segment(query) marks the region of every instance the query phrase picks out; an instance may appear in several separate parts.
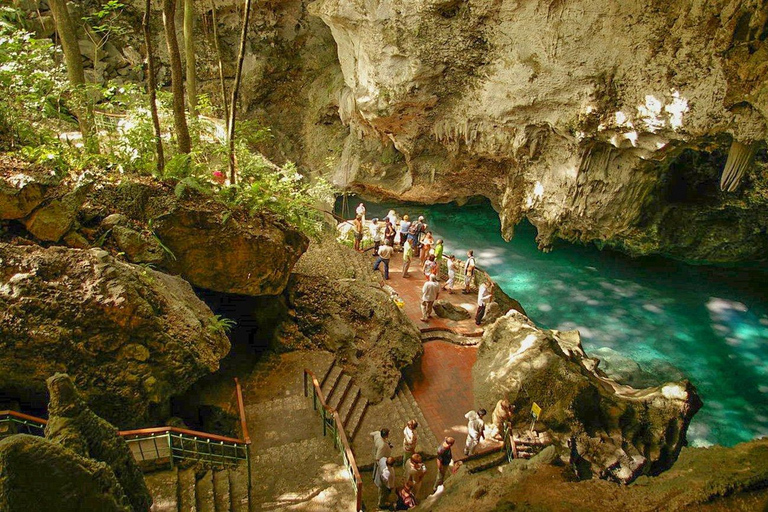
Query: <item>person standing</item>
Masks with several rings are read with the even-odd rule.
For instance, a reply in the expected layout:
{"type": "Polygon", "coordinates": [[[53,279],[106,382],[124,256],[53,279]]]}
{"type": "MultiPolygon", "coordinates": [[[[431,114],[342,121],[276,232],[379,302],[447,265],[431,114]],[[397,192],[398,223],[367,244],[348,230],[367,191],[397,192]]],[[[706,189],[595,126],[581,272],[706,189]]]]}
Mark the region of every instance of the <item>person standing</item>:
{"type": "Polygon", "coordinates": [[[413,483],[414,493],[418,495],[420,491],[423,481],[427,471],[426,465],[423,463],[423,459],[421,455],[415,452],[406,462],[405,468],[404,481],[413,483]]]}
{"type": "Polygon", "coordinates": [[[378,431],[371,432],[370,434],[374,441],[373,454],[374,465],[383,457],[390,457],[391,453],[392,445],[389,441],[389,428],[383,428],[378,431]]]}
{"type": "Polygon", "coordinates": [[[420,256],[420,250],[421,236],[422,232],[426,229],[423,216],[419,216],[418,220],[412,223],[409,229],[408,239],[411,241],[415,256],[420,256]]]}
{"type": "Polygon", "coordinates": [[[440,288],[436,276],[430,275],[429,280],[423,285],[422,289],[421,306],[422,315],[421,322],[428,322],[431,315],[434,302],[438,298],[440,288]]]}
{"type": "Polygon", "coordinates": [[[383,263],[384,267],[384,279],[387,280],[389,279],[389,265],[390,259],[393,253],[393,248],[389,245],[389,241],[386,239],[379,249],[377,259],[373,267],[374,272],[378,270],[380,264],[383,263]]]}
{"type": "Polygon", "coordinates": [[[360,217],[363,223],[365,223],[366,207],[365,209],[364,203],[361,202],[356,209],[356,215],[360,217]]]}
{"type": "Polygon", "coordinates": [[[433,487],[433,493],[437,491],[438,488],[444,484],[446,472],[453,462],[451,449],[456,440],[452,437],[446,437],[438,448],[436,462],[437,460],[437,475],[435,483],[433,487]]]}
{"type": "Polygon", "coordinates": [[[497,403],[492,415],[492,431],[494,431],[494,437],[500,440],[503,440],[504,430],[504,425],[511,419],[514,408],[507,399],[500,399],[497,403]]]}
{"type": "Polygon", "coordinates": [[[430,254],[430,250],[431,250],[434,243],[433,235],[431,231],[427,231],[421,243],[420,258],[423,264],[430,254]]]}
{"type": "Polygon", "coordinates": [[[492,300],[494,285],[492,281],[482,283],[478,291],[477,308],[475,319],[476,325],[480,326],[488,303],[492,300]]]}
{"type": "Polygon", "coordinates": [[[354,249],[359,252],[362,239],[363,239],[363,224],[361,216],[358,215],[353,222],[354,242],[354,249]]]}
{"type": "Polygon", "coordinates": [[[454,255],[450,255],[447,260],[447,265],[448,279],[446,283],[442,289],[447,290],[449,294],[453,294],[453,289],[455,278],[457,263],[454,255]]]}
{"type": "Polygon", "coordinates": [[[394,228],[397,224],[397,216],[395,210],[390,210],[386,218],[389,220],[394,228]]]}
{"type": "Polygon", "coordinates": [[[464,415],[468,420],[468,434],[464,451],[464,455],[471,456],[474,452],[475,448],[484,437],[484,430],[485,426],[483,418],[486,414],[485,409],[480,409],[476,411],[470,411],[464,415]]]}
{"type": "Polygon", "coordinates": [[[476,263],[473,253],[473,250],[469,250],[467,253],[467,260],[464,269],[464,294],[469,294],[472,281],[474,279],[476,263]]]}
{"type": "Polygon", "coordinates": [[[423,271],[427,280],[432,275],[437,276],[437,264],[435,260],[435,255],[431,253],[423,265],[423,271]]]}
{"type": "Polygon", "coordinates": [[[411,225],[408,215],[404,215],[399,225],[400,241],[401,246],[405,247],[404,246],[408,237],[408,233],[411,225]]]}
{"type": "Polygon", "coordinates": [[[381,457],[374,466],[373,477],[374,483],[378,488],[378,508],[389,508],[388,499],[391,493],[395,488],[395,473],[394,469],[395,459],[391,457],[381,457]]]}
{"type": "Polygon", "coordinates": [[[371,235],[374,242],[373,255],[377,257],[382,238],[382,231],[379,225],[378,218],[374,218],[371,222],[369,227],[371,235]]]}
{"type": "Polygon", "coordinates": [[[402,277],[406,278],[409,277],[408,270],[413,257],[413,250],[410,239],[405,241],[403,248],[403,266],[402,277]]]}
{"type": "Polygon", "coordinates": [[[442,260],[444,249],[444,242],[442,239],[438,239],[437,241],[434,249],[435,255],[436,260],[438,264],[439,265],[442,260]]]}
{"type": "Polygon", "coordinates": [[[403,453],[404,451],[403,460],[405,466],[410,457],[415,453],[417,445],[418,437],[416,430],[418,426],[418,422],[412,419],[407,422],[403,431],[403,453]]]}
{"type": "Polygon", "coordinates": [[[384,238],[388,243],[392,247],[394,247],[394,241],[396,234],[395,226],[391,222],[388,216],[385,220],[385,225],[384,238]]]}

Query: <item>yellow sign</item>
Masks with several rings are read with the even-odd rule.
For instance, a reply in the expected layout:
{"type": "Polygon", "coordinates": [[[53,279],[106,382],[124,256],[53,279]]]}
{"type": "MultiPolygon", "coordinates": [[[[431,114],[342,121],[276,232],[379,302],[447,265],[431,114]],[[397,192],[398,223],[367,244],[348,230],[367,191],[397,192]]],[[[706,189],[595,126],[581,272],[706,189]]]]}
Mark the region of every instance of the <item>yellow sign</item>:
{"type": "Polygon", "coordinates": [[[531,412],[532,416],[536,419],[538,419],[542,410],[540,406],[536,403],[534,402],[531,408],[531,412]]]}

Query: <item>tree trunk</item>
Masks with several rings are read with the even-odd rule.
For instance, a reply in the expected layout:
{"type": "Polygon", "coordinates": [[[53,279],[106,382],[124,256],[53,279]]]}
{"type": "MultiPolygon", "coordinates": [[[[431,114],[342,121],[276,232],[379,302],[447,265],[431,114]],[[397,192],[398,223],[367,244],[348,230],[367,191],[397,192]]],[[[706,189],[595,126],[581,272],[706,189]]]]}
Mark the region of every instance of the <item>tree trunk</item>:
{"type": "Polygon", "coordinates": [[[171,67],[171,73],[173,101],[174,124],[179,152],[187,154],[191,152],[191,142],[185,112],[185,103],[183,77],[182,66],[176,33],[175,20],[176,0],[163,0],[163,20],[171,67]]]}
{"type": "Polygon", "coordinates": [[[196,117],[197,113],[197,91],[196,66],[196,60],[194,38],[194,0],[184,0],[184,24],[183,28],[186,64],[186,75],[188,103],[191,116],[196,117]]]}
{"type": "Polygon", "coordinates": [[[80,53],[76,30],[66,6],[66,0],[49,0],[49,6],[53,14],[57,32],[61,41],[69,81],[74,89],[78,90],[82,97],[76,100],[83,103],[72,110],[77,113],[78,120],[84,143],[88,147],[95,148],[98,152],[98,142],[93,136],[93,111],[86,93],[84,89],[86,84],[84,74],[82,58],[80,53]]]}
{"type": "Polygon", "coordinates": [[[164,168],[164,156],[163,145],[161,135],[161,130],[156,101],[156,73],[151,36],[150,22],[151,12],[151,0],[146,0],[143,22],[143,30],[146,48],[147,58],[147,85],[149,96],[151,114],[155,135],[155,141],[157,157],[157,172],[161,176],[164,168]]]}
{"type": "Polygon", "coordinates": [[[212,19],[214,43],[215,47],[217,53],[221,93],[224,112],[224,119],[229,120],[229,109],[227,99],[225,80],[224,75],[223,62],[218,31],[218,21],[215,3],[214,0],[211,0],[212,19]]]}
{"type": "Polygon", "coordinates": [[[247,35],[251,6],[251,0],[245,0],[245,8],[238,59],[237,69],[231,97],[229,122],[228,123],[229,158],[230,176],[230,182],[233,186],[236,182],[235,167],[235,154],[234,150],[235,144],[235,131],[236,111],[239,88],[242,76],[242,69],[245,55],[247,39],[247,35]]]}

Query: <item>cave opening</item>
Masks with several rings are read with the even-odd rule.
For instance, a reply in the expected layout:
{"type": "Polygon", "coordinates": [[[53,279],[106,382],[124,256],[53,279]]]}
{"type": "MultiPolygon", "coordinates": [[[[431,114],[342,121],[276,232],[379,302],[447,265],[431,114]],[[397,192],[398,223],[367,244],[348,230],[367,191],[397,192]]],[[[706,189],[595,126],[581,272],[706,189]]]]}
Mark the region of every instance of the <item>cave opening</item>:
{"type": "Polygon", "coordinates": [[[709,152],[686,149],[669,164],[667,172],[662,181],[664,189],[663,197],[671,204],[714,204],[720,201],[721,196],[720,185],[720,177],[728,156],[727,149],[719,149],[709,152]]]}
{"type": "Polygon", "coordinates": [[[231,407],[231,398],[234,391],[234,380],[248,375],[259,360],[273,348],[272,341],[274,332],[287,311],[283,296],[254,297],[213,291],[198,288],[194,290],[199,298],[205,302],[214,314],[233,321],[234,325],[227,335],[231,344],[230,352],[220,361],[220,368],[211,374],[204,376],[185,392],[172,398],[171,403],[171,416],[182,420],[188,428],[224,435],[235,435],[237,420],[237,410],[231,407]]]}

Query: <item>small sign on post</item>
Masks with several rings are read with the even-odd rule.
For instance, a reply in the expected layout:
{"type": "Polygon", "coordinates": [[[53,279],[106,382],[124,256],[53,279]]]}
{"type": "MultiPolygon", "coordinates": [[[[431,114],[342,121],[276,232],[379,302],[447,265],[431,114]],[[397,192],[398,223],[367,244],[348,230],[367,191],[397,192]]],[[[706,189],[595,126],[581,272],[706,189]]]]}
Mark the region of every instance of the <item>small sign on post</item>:
{"type": "Polygon", "coordinates": [[[531,413],[533,420],[530,430],[532,433],[536,422],[539,418],[542,410],[540,406],[536,403],[534,402],[532,405],[531,409],[531,413]]]}

